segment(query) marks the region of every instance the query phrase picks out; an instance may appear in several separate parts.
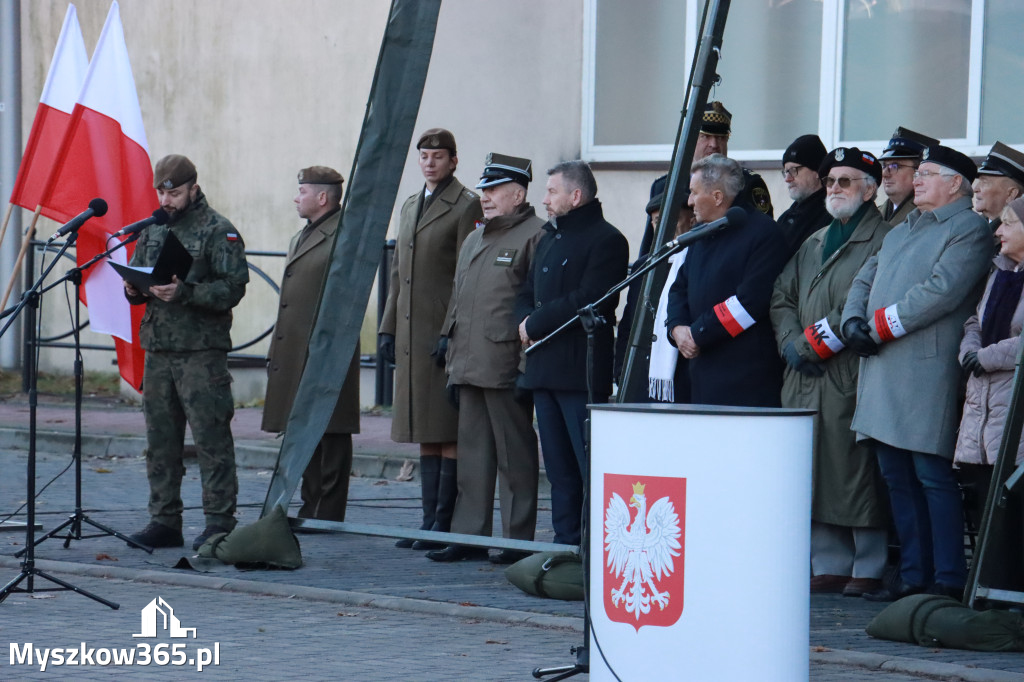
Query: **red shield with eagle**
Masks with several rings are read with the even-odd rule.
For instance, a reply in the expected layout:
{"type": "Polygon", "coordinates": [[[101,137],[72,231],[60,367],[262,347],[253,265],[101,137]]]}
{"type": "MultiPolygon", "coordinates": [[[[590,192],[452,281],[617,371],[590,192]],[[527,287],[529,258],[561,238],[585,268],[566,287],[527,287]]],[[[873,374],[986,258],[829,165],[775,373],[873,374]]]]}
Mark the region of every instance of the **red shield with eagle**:
{"type": "Polygon", "coordinates": [[[603,527],[603,599],[605,611],[610,620],[630,624],[638,631],[643,626],[669,627],[677,622],[683,610],[685,514],[686,478],[604,474],[603,527]]]}

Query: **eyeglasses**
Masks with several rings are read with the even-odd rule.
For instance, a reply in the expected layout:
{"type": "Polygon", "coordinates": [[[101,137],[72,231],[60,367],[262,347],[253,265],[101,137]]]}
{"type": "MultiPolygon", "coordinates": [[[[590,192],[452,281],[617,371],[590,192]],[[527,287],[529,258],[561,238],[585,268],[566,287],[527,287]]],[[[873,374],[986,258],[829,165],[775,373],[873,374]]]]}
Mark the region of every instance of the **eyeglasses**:
{"type": "Polygon", "coordinates": [[[784,179],[795,179],[800,170],[801,170],[807,167],[800,165],[795,165],[790,168],[781,170],[781,174],[784,179]]]}
{"type": "Polygon", "coordinates": [[[900,168],[913,168],[917,167],[913,164],[902,164],[895,162],[891,162],[886,164],[882,165],[882,169],[883,173],[887,171],[893,174],[899,171],[900,168]]]}
{"type": "Polygon", "coordinates": [[[922,171],[918,170],[913,175],[914,179],[922,179],[927,178],[933,176],[943,176],[950,177],[957,174],[953,172],[929,171],[922,171]]]}
{"type": "Polygon", "coordinates": [[[820,178],[826,188],[831,189],[837,183],[841,189],[848,189],[853,181],[858,180],[866,180],[869,176],[866,175],[858,178],[841,177],[837,178],[830,176],[820,178]]]}

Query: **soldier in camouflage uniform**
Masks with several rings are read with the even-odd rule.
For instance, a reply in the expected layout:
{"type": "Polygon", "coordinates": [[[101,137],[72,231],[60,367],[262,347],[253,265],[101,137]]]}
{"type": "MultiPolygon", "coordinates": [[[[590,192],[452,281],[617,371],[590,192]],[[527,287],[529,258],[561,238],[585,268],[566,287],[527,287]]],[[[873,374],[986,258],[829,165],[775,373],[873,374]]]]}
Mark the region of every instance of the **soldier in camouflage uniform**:
{"type": "Polygon", "coordinates": [[[126,298],[133,304],[148,304],[140,329],[140,340],[146,354],[143,388],[143,406],[147,427],[147,474],[150,486],[150,525],[130,538],[148,547],[179,547],[183,545],[181,483],[185,471],[182,458],[186,420],[190,426],[196,446],[202,482],[205,529],[192,543],[195,550],[214,533],[229,532],[235,525],[237,482],[231,424],[234,409],[226,354],[230,348],[231,309],[242,299],[249,278],[242,237],[229,221],[211,208],[197,183],[195,166],[184,156],[170,155],[157,162],[154,172],[154,185],[162,208],[171,216],[167,226],[150,226],[140,238],[131,261],[132,266],[153,266],[169,232],[173,233],[194,258],[184,282],[174,277],[170,284],[150,287],[148,291],[140,291],[125,281],[126,298]]]}

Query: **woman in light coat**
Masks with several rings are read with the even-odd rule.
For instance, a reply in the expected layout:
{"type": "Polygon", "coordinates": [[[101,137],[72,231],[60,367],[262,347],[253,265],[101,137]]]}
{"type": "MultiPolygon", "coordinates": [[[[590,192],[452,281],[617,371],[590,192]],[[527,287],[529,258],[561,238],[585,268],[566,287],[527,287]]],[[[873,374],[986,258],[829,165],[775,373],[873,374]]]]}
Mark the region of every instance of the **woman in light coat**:
{"type": "MultiPolygon", "coordinates": [[[[1020,346],[1020,336],[1024,323],[1024,198],[1018,198],[1004,209],[1001,224],[996,233],[1001,246],[976,313],[967,320],[958,358],[969,374],[965,404],[954,459],[958,478],[965,491],[965,512],[976,528],[980,524],[992,474],[997,458],[1012,391],[1015,365],[1020,346]]],[[[1024,565],[1021,546],[1024,529],[1019,499],[1011,498],[1005,526],[996,528],[995,554],[986,558],[986,583],[1002,589],[1019,589],[1024,586],[1024,565]]],[[[1024,460],[1024,440],[1015,455],[1017,466],[1024,460]]]]}

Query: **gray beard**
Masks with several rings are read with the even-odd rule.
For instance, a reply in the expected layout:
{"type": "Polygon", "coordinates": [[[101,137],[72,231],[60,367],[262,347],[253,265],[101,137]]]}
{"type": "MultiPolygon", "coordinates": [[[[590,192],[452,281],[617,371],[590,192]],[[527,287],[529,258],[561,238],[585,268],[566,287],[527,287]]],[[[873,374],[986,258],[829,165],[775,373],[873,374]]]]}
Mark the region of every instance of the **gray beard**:
{"type": "Polygon", "coordinates": [[[844,221],[849,219],[855,214],[862,204],[845,204],[840,207],[834,207],[830,199],[826,201],[826,208],[829,214],[834,218],[844,221]]]}

